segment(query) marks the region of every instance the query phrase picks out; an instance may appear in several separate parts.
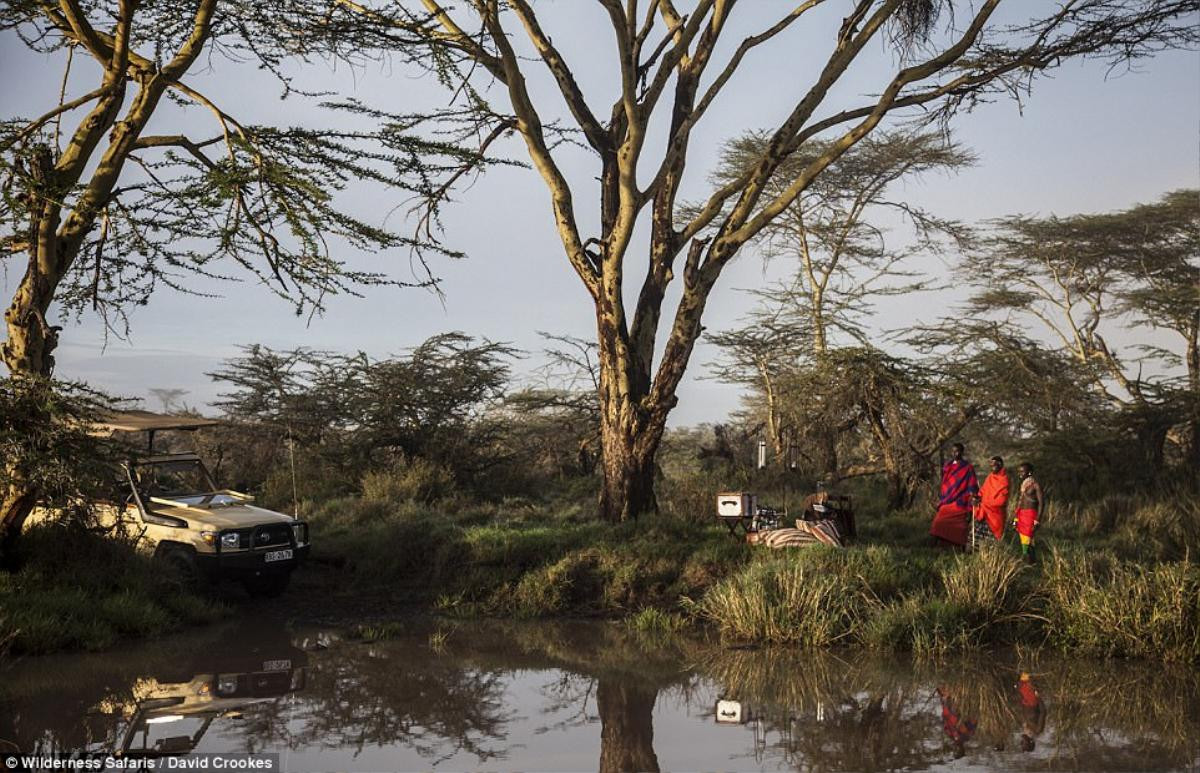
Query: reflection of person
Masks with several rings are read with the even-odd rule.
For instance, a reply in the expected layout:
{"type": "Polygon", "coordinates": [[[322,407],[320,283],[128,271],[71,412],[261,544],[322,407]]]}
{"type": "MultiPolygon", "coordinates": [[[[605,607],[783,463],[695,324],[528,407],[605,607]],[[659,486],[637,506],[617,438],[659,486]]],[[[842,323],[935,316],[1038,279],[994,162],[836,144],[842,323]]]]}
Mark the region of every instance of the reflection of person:
{"type": "Polygon", "coordinates": [[[943,687],[938,687],[936,691],[941,701],[941,712],[944,732],[953,745],[955,759],[965,756],[965,744],[974,734],[976,727],[976,722],[971,719],[961,717],[959,710],[952,696],[943,687]]]}
{"type": "Polygon", "coordinates": [[[971,500],[979,492],[977,478],[973,465],[964,458],[964,446],[960,443],[954,443],[951,458],[943,467],[940,489],[939,506],[930,529],[930,533],[935,545],[965,547],[967,542],[971,500]]]}
{"type": "Polygon", "coordinates": [[[1027,461],[1019,466],[1018,471],[1021,482],[1019,490],[1016,516],[1013,522],[1017,530],[1020,540],[1022,556],[1031,563],[1035,560],[1034,535],[1044,508],[1044,499],[1041,487],[1033,476],[1033,466],[1027,461]]]}
{"type": "Polygon", "coordinates": [[[996,540],[1002,539],[1011,484],[1001,456],[993,456],[990,460],[991,471],[985,480],[976,498],[977,508],[975,516],[976,522],[985,523],[996,540]]]}
{"type": "Polygon", "coordinates": [[[1020,748],[1024,752],[1032,752],[1035,747],[1035,740],[1045,728],[1045,710],[1044,705],[1036,688],[1033,684],[1029,673],[1022,671],[1017,686],[1017,690],[1021,706],[1022,724],[1020,748]]]}

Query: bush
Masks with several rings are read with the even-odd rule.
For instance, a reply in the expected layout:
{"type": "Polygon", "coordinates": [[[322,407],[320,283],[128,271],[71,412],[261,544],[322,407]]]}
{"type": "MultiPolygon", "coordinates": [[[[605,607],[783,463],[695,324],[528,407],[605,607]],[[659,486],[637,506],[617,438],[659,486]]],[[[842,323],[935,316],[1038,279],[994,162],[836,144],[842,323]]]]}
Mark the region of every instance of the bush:
{"type": "Polygon", "coordinates": [[[16,653],[40,653],[69,649],[102,650],[122,639],[160,635],[190,625],[214,621],[227,613],[225,606],[180,589],[177,583],[149,558],[136,552],[128,543],[95,535],[68,522],[38,524],[25,531],[20,548],[27,557],[20,571],[14,574],[0,573],[0,650],[6,646],[16,653]]]}
{"type": "MultiPolygon", "coordinates": [[[[846,571],[827,572],[815,569],[796,557],[784,557],[774,561],[756,563],[713,587],[697,602],[688,607],[698,617],[716,626],[723,635],[742,640],[793,643],[809,646],[824,646],[848,640],[855,636],[871,602],[862,579],[846,571]]],[[[817,552],[821,548],[806,548],[817,552]]]]}
{"type": "Polygon", "coordinates": [[[1051,507],[1047,521],[1055,533],[1059,533],[1071,540],[1109,549],[1126,558],[1156,561],[1171,561],[1184,559],[1187,555],[1200,555],[1200,498],[1196,494],[1181,490],[1151,496],[1127,494],[1110,494],[1088,503],[1051,507]]]}
{"type": "Polygon", "coordinates": [[[448,497],[454,492],[455,484],[453,473],[448,469],[428,460],[418,457],[402,458],[387,468],[366,473],[361,481],[363,499],[368,501],[396,503],[401,502],[415,502],[428,504],[448,497]]]}
{"type": "Polygon", "coordinates": [[[702,522],[712,520],[715,512],[717,488],[711,475],[696,473],[691,473],[664,479],[658,486],[658,498],[661,511],[666,516],[690,522],[702,522]]]}
{"type": "Polygon", "coordinates": [[[1120,560],[1110,553],[1091,554],[1051,551],[1045,561],[1041,587],[1046,599],[1045,613],[1050,641],[1063,648],[1091,655],[1139,657],[1185,662],[1200,661],[1200,567],[1190,560],[1146,566],[1120,560]]]}

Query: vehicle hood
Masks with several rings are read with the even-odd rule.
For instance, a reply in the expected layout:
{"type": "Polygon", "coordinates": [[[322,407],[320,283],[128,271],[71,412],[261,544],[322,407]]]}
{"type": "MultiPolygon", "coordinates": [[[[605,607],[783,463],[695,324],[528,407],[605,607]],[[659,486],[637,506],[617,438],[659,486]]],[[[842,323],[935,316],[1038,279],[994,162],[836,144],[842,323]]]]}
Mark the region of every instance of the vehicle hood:
{"type": "Polygon", "coordinates": [[[220,529],[242,528],[265,524],[295,522],[291,516],[255,506],[243,504],[233,505],[225,505],[211,508],[191,506],[172,506],[153,502],[153,512],[184,519],[188,521],[220,529]]]}

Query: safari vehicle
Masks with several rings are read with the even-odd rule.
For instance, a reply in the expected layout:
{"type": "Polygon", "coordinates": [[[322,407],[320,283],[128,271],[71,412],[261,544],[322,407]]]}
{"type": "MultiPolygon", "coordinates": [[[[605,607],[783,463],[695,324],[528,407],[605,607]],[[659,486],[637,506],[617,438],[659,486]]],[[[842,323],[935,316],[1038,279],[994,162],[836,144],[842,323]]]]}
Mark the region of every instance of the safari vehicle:
{"type": "Polygon", "coordinates": [[[200,457],[194,453],[154,453],[155,433],[173,430],[191,431],[218,423],[212,420],[133,411],[111,414],[96,429],[103,433],[147,433],[146,452],[134,454],[124,465],[122,486],[128,495],[123,503],[102,503],[98,509],[101,520],[139,542],[138,546],[170,566],[187,583],[195,586],[226,579],[240,581],[251,595],[277,596],[287,588],[291,573],[306,557],[309,550],[308,524],[291,516],[253,505],[253,496],[217,487],[200,457]]]}

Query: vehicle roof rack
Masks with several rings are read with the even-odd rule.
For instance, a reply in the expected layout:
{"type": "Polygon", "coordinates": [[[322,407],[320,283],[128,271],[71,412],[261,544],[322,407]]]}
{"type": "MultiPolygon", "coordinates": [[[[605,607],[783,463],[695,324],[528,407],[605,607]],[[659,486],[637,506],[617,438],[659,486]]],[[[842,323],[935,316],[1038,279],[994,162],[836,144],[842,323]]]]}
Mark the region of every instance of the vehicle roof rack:
{"type": "Polygon", "coordinates": [[[123,431],[128,432],[178,430],[188,431],[219,424],[218,420],[187,416],[175,416],[144,411],[123,411],[105,414],[95,425],[99,430],[110,432],[123,431]]]}
{"type": "Polygon", "coordinates": [[[147,453],[152,453],[154,436],[157,431],[177,430],[182,431],[193,431],[204,427],[215,426],[221,423],[216,420],[190,416],[175,416],[138,410],[105,413],[94,425],[96,433],[111,435],[116,432],[144,432],[148,433],[147,453]]]}

